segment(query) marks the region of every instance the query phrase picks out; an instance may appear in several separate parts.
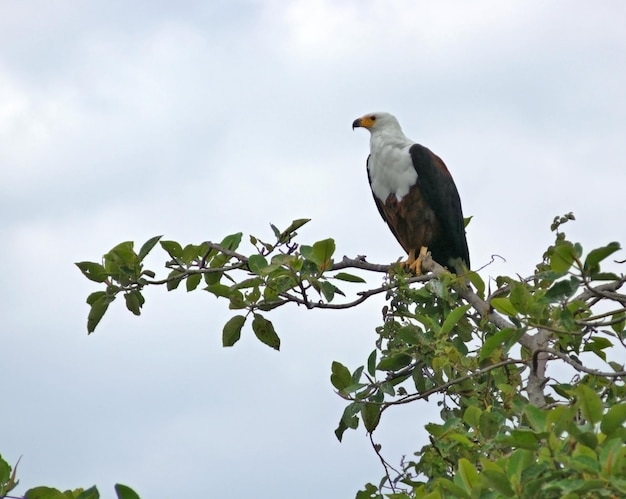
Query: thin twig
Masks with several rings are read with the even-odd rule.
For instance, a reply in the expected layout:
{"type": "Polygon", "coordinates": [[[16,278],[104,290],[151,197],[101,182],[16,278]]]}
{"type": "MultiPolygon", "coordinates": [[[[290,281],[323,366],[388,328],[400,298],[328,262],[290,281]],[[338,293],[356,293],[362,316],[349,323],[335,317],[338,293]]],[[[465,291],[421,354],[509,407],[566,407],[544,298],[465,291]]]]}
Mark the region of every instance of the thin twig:
{"type": "Polygon", "coordinates": [[[374,443],[373,438],[373,434],[370,432],[369,437],[372,446],[375,452],[384,468],[386,477],[391,489],[395,494],[396,490],[389,471],[390,469],[398,475],[401,473],[388,463],[383,457],[380,451],[381,445],[374,443]]]}
{"type": "Polygon", "coordinates": [[[516,364],[527,364],[529,360],[519,359],[507,359],[505,360],[478,370],[474,371],[463,376],[447,382],[443,384],[432,388],[422,393],[406,395],[397,400],[382,403],[381,413],[390,406],[395,405],[400,405],[426,398],[429,396],[446,390],[453,385],[458,384],[489,372],[493,370],[507,365],[516,364]]]}

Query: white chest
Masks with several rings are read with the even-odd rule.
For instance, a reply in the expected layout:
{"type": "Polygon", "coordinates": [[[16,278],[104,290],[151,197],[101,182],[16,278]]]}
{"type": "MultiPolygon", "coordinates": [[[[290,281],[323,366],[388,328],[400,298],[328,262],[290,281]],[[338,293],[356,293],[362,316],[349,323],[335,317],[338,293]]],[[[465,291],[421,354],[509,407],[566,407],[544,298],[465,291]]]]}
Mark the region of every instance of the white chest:
{"type": "Polygon", "coordinates": [[[417,173],[414,167],[408,150],[414,143],[392,137],[376,136],[372,135],[370,143],[370,155],[367,165],[372,191],[379,200],[384,203],[390,194],[394,194],[399,202],[406,195],[417,180],[417,173]]]}

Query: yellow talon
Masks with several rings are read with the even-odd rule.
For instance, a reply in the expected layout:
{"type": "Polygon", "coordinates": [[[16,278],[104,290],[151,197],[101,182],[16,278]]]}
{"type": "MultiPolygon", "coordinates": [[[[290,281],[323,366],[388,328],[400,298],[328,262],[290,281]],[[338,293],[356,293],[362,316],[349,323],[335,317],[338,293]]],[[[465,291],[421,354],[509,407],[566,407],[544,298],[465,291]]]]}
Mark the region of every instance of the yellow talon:
{"type": "Polygon", "coordinates": [[[421,266],[423,258],[427,255],[428,251],[428,247],[422,246],[417,257],[415,256],[416,250],[414,249],[410,250],[406,261],[402,262],[402,267],[407,267],[417,275],[422,275],[422,270],[421,266]]]}

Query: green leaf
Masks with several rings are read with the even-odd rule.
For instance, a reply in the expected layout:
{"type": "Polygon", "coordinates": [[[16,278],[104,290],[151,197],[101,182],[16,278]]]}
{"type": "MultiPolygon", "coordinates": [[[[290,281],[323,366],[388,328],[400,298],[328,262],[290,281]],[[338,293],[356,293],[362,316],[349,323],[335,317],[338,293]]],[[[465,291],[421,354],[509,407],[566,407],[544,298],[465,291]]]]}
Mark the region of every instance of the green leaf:
{"type": "Polygon", "coordinates": [[[471,492],[476,488],[480,487],[480,480],[479,475],[475,467],[469,460],[465,458],[461,458],[458,463],[458,470],[463,484],[467,492],[471,492]]]}
{"type": "Polygon", "coordinates": [[[133,313],[134,315],[139,316],[141,312],[142,307],[145,302],[143,295],[137,290],[133,290],[124,294],[125,301],[127,309],[133,313]]]}
{"type": "Polygon", "coordinates": [[[211,285],[219,283],[223,274],[222,272],[207,272],[203,273],[204,280],[206,285],[211,285]]]}
{"type": "Polygon", "coordinates": [[[333,276],[333,277],[339,280],[355,283],[366,283],[366,280],[359,276],[343,272],[340,272],[333,276]]]}
{"type": "Polygon", "coordinates": [[[367,364],[367,370],[370,376],[374,376],[375,374],[376,363],[377,351],[375,350],[374,349],[368,357],[367,364]]]}
{"type": "Polygon", "coordinates": [[[229,298],[231,294],[231,288],[221,283],[217,283],[208,286],[204,289],[213,294],[217,297],[229,298]]]}
{"type": "Polygon", "coordinates": [[[118,499],[140,499],[139,495],[135,491],[129,487],[125,485],[120,484],[116,484],[115,489],[118,499]]]}
{"type": "Polygon", "coordinates": [[[106,295],[102,295],[92,303],[88,316],[87,325],[87,329],[89,334],[95,331],[95,329],[104,315],[107,310],[109,305],[115,298],[114,296],[110,296],[105,294],[106,295]]]}
{"type": "Polygon", "coordinates": [[[67,496],[57,489],[49,487],[43,486],[31,488],[24,494],[24,499],[68,499],[67,496]]]}
{"type": "Polygon", "coordinates": [[[506,471],[508,478],[516,478],[518,483],[521,481],[522,473],[531,465],[534,460],[534,456],[532,452],[523,448],[519,448],[512,453],[508,461],[506,471]]]}
{"type": "Polygon", "coordinates": [[[600,272],[592,274],[592,279],[596,281],[614,281],[619,279],[620,278],[617,274],[610,272],[600,272]]]}
{"type": "Polygon", "coordinates": [[[465,411],[463,417],[463,421],[467,424],[474,429],[479,429],[479,423],[482,412],[478,407],[469,405],[465,411]]]}
{"type": "Polygon", "coordinates": [[[86,300],[86,303],[90,305],[90,306],[94,304],[96,301],[105,296],[107,296],[107,292],[103,291],[95,291],[97,292],[93,292],[89,295],[88,296],[86,300]]]}
{"type": "Polygon", "coordinates": [[[534,450],[539,447],[539,437],[532,431],[524,429],[511,430],[510,440],[509,441],[512,446],[518,447],[522,449],[527,449],[534,450]]]}
{"type": "Polygon", "coordinates": [[[544,302],[551,303],[568,299],[570,297],[577,291],[580,281],[576,276],[572,276],[571,279],[561,280],[553,284],[546,292],[542,300],[544,302]]]}
{"type": "Polygon", "coordinates": [[[252,290],[246,293],[245,294],[245,299],[247,303],[257,303],[261,296],[261,292],[259,287],[255,286],[252,290]]]}
{"type": "Polygon", "coordinates": [[[233,286],[232,285],[231,289],[242,289],[253,288],[257,287],[263,283],[262,279],[258,277],[252,277],[254,278],[245,279],[237,283],[233,286]]]}
{"type": "Polygon", "coordinates": [[[137,256],[134,251],[134,243],[131,241],[127,241],[120,243],[110,250],[104,257],[115,258],[127,265],[131,265],[138,261],[137,256]]]}
{"type": "Polygon", "coordinates": [[[593,452],[592,450],[581,444],[576,446],[576,450],[581,449],[579,448],[589,449],[589,451],[593,453],[593,456],[586,455],[582,455],[574,456],[571,462],[571,467],[577,471],[596,473],[600,472],[600,468],[597,456],[593,452]]]}
{"type": "Polygon", "coordinates": [[[412,360],[412,356],[404,353],[398,353],[381,359],[377,367],[377,370],[386,371],[395,371],[403,368],[409,365],[412,360]]]}
{"type": "Polygon", "coordinates": [[[105,282],[108,277],[108,274],[105,269],[102,265],[94,262],[89,262],[86,261],[74,263],[81,271],[86,277],[92,281],[100,283],[105,282]]]}
{"type": "Polygon", "coordinates": [[[313,247],[309,245],[300,245],[300,253],[304,258],[313,262],[314,262],[315,257],[313,253],[313,247]]]}
{"type": "Polygon", "coordinates": [[[603,442],[601,450],[599,454],[599,459],[603,473],[607,476],[615,475],[620,473],[624,467],[624,451],[626,450],[625,445],[621,438],[612,438],[614,439],[609,439],[603,442]]]}
{"type": "Polygon", "coordinates": [[[222,339],[223,347],[230,347],[234,345],[240,338],[242,328],[246,321],[246,317],[242,315],[236,315],[227,321],[223,328],[222,339]]]}
{"type": "Polygon", "coordinates": [[[257,275],[261,275],[263,270],[268,267],[268,263],[264,256],[259,254],[255,254],[250,256],[248,262],[248,266],[251,272],[257,275]]]}
{"type": "MultiPolygon", "coordinates": [[[[276,230],[274,231],[279,243],[289,242],[294,235],[293,233],[298,229],[310,221],[310,219],[296,219],[291,223],[289,227],[280,233],[276,230]]],[[[273,230],[276,227],[272,226],[273,230]]]]}
{"type": "Polygon", "coordinates": [[[597,336],[593,336],[590,341],[585,344],[583,351],[588,351],[593,352],[602,359],[606,362],[606,354],[604,350],[613,346],[612,342],[606,338],[597,336]]]}
{"type": "Polygon", "coordinates": [[[381,406],[378,404],[367,402],[363,405],[361,411],[361,416],[365,427],[368,432],[371,433],[375,430],[380,420],[381,406]]]}
{"type": "Polygon", "coordinates": [[[231,257],[224,253],[219,252],[214,255],[209,263],[209,268],[222,268],[231,258],[231,257]]]}
{"type": "Polygon", "coordinates": [[[241,309],[246,308],[246,303],[242,292],[236,289],[230,288],[228,296],[230,302],[229,305],[229,309],[233,310],[237,310],[241,309]]]}
{"type": "Polygon", "coordinates": [[[517,315],[517,311],[515,307],[511,303],[509,298],[502,297],[498,297],[492,299],[490,303],[493,308],[500,313],[509,316],[513,317],[517,315]]]}
{"type": "Polygon", "coordinates": [[[200,252],[204,253],[204,249],[201,249],[199,245],[188,244],[183,248],[182,257],[183,261],[188,265],[195,260],[200,259],[200,252]]]}
{"type": "Polygon", "coordinates": [[[485,283],[480,275],[477,272],[471,271],[467,273],[468,280],[473,284],[476,289],[476,293],[481,299],[485,299],[485,283]]]}
{"type": "MultiPolygon", "coordinates": [[[[366,484],[364,489],[357,492],[355,499],[383,499],[383,497],[378,491],[378,487],[370,483],[366,484]]],[[[424,498],[420,496],[420,499],[427,499],[424,498]]],[[[434,498],[427,498],[432,499],[434,498]]]]}
{"type": "Polygon", "coordinates": [[[0,456],[0,491],[1,489],[2,491],[1,486],[9,481],[11,473],[11,468],[7,461],[6,461],[0,456]]]}
{"type": "Polygon", "coordinates": [[[335,430],[335,434],[338,440],[341,441],[344,432],[348,429],[355,429],[358,427],[359,421],[358,417],[356,416],[360,411],[364,404],[360,402],[352,402],[345,408],[337,429],[335,430]]]}
{"type": "Polygon", "coordinates": [[[445,495],[444,498],[447,498],[470,499],[471,495],[465,490],[461,487],[453,482],[447,479],[443,478],[437,478],[436,482],[441,488],[450,493],[450,495],[445,495]]]}
{"type": "Polygon", "coordinates": [[[599,248],[590,251],[585,260],[583,269],[587,274],[599,272],[600,268],[599,263],[615,252],[621,249],[619,242],[611,242],[606,246],[599,248]]]}
{"type": "Polygon", "coordinates": [[[589,448],[594,449],[598,446],[598,441],[597,434],[593,431],[581,431],[578,426],[569,425],[570,432],[577,442],[579,442],[589,448]]]}
{"type": "Polygon", "coordinates": [[[320,284],[320,289],[322,294],[326,300],[329,304],[333,300],[335,293],[338,289],[333,284],[328,281],[322,281],[318,284],[320,284]]]}
{"type": "Polygon", "coordinates": [[[242,237],[242,232],[237,232],[239,233],[232,234],[225,237],[220,244],[223,248],[233,251],[237,249],[241,241],[242,237]]]}
{"type": "Polygon", "coordinates": [[[155,236],[151,238],[143,244],[138,254],[138,259],[141,263],[144,259],[159,241],[163,236],[155,236]]]}
{"type": "Polygon", "coordinates": [[[150,270],[144,270],[141,272],[141,276],[146,276],[153,279],[156,275],[156,274],[154,271],[150,270]]]}
{"type": "Polygon", "coordinates": [[[465,434],[456,432],[452,432],[447,434],[447,438],[453,441],[457,442],[461,444],[465,447],[472,447],[474,446],[474,442],[465,434]]]}
{"type": "Polygon", "coordinates": [[[511,344],[510,340],[519,334],[520,336],[524,332],[514,328],[504,328],[486,339],[480,351],[479,361],[482,362],[490,357],[495,350],[500,347],[504,347],[504,354],[510,348],[511,344]]]}
{"type": "Polygon", "coordinates": [[[601,421],[603,410],[603,405],[598,393],[587,385],[582,384],[576,387],[576,392],[578,399],[578,405],[585,419],[592,424],[595,424],[601,421]]]}
{"type": "Polygon", "coordinates": [[[481,474],[486,477],[490,485],[500,493],[507,497],[514,497],[514,493],[509,481],[505,473],[499,470],[489,469],[484,469],[481,474]]]}
{"type": "Polygon", "coordinates": [[[556,246],[550,258],[550,266],[553,271],[560,273],[564,273],[568,271],[573,263],[575,255],[573,245],[569,242],[563,242],[556,246]]]}
{"type": "Polygon", "coordinates": [[[202,274],[198,273],[194,273],[189,275],[186,280],[186,288],[187,292],[190,292],[196,289],[202,280],[202,274]]]}
{"type": "MultiPolygon", "coordinates": [[[[559,405],[546,412],[546,422],[547,428],[556,433],[560,433],[562,430],[566,430],[572,433],[572,422],[577,421],[580,417],[577,408],[571,405],[565,406],[559,405]]],[[[572,398],[569,396],[563,397],[567,399],[572,398]]]]}
{"type": "Polygon", "coordinates": [[[332,256],[335,250],[335,241],[331,238],[315,242],[312,247],[312,251],[309,259],[316,263],[322,272],[329,269],[332,265],[332,256]]]}
{"type": "Polygon", "coordinates": [[[465,314],[471,306],[470,304],[466,304],[458,307],[454,309],[449,313],[445,319],[441,328],[441,334],[446,335],[450,333],[454,327],[465,314]]]}
{"type": "MultiPolygon", "coordinates": [[[[99,499],[100,496],[98,491],[96,487],[94,486],[93,486],[88,489],[84,490],[77,495],[75,495],[76,491],[72,494],[75,498],[76,499],[99,499]]],[[[67,492],[65,492],[65,495],[67,495],[67,492]]]]}
{"type": "Polygon", "coordinates": [[[344,389],[353,384],[352,376],[349,369],[342,364],[336,361],[333,361],[331,367],[331,383],[336,389],[340,391],[344,389]]]}
{"type": "Polygon", "coordinates": [[[501,425],[497,418],[490,411],[484,410],[480,416],[479,423],[479,428],[481,435],[487,439],[491,439],[496,436],[501,427],[501,425]]]}
{"type": "Polygon", "coordinates": [[[422,332],[419,328],[412,324],[410,324],[400,328],[395,334],[396,338],[401,340],[409,345],[418,345],[424,341],[422,332]]]}
{"type": "Polygon", "coordinates": [[[574,314],[567,308],[562,308],[559,313],[559,321],[562,327],[567,330],[572,331],[576,329],[576,324],[574,314]]]}
{"type": "Polygon", "coordinates": [[[184,272],[177,270],[172,270],[168,275],[166,287],[168,291],[174,290],[178,287],[184,276],[184,272]]]}
{"type": "Polygon", "coordinates": [[[527,286],[523,283],[516,282],[510,284],[511,288],[510,301],[516,310],[522,314],[528,314],[532,307],[535,301],[535,296],[531,294],[527,286]]]}
{"type": "Polygon", "coordinates": [[[612,329],[617,333],[621,335],[625,329],[626,323],[626,313],[623,311],[612,315],[612,319],[613,323],[611,325],[612,329]]]}
{"type": "Polygon", "coordinates": [[[255,313],[252,325],[253,330],[257,338],[263,343],[276,350],[280,350],[280,340],[274,329],[273,324],[268,320],[264,318],[261,314],[255,313]]]}
{"type": "Polygon", "coordinates": [[[529,404],[524,407],[524,412],[527,419],[533,429],[540,432],[546,431],[546,413],[542,410],[534,406],[529,404]]]}
{"type": "Polygon", "coordinates": [[[182,259],[183,249],[179,242],[173,241],[160,241],[161,247],[169,254],[171,258],[175,260],[182,259]]]}
{"type": "Polygon", "coordinates": [[[626,403],[621,403],[611,407],[602,418],[600,429],[605,435],[609,436],[618,429],[623,427],[623,426],[626,421],[626,403]]]}

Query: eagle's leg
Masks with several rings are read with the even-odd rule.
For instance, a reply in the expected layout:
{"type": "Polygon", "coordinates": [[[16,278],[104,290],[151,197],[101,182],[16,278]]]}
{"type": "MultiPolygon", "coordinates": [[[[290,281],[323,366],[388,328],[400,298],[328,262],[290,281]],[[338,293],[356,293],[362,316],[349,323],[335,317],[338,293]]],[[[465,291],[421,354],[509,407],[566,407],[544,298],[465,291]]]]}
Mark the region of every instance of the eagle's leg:
{"type": "Polygon", "coordinates": [[[409,253],[409,257],[405,263],[408,267],[411,270],[417,275],[422,275],[422,270],[421,266],[423,258],[428,254],[428,248],[422,245],[416,258],[416,250],[411,250],[409,253]]]}
{"type": "Polygon", "coordinates": [[[411,269],[411,267],[415,264],[416,260],[416,250],[413,249],[408,251],[408,258],[404,261],[401,262],[401,266],[404,268],[408,268],[411,269]]]}

